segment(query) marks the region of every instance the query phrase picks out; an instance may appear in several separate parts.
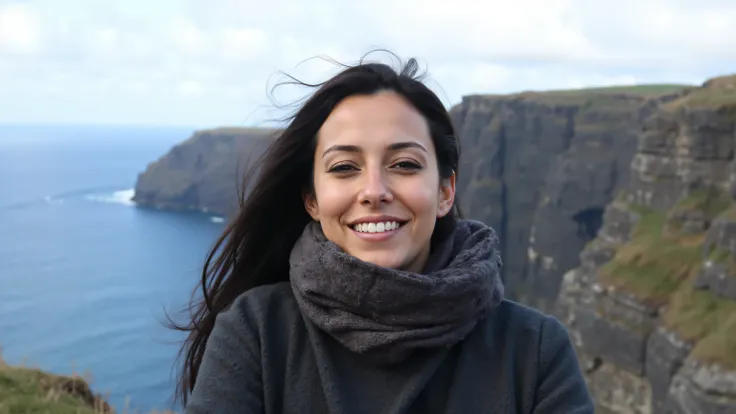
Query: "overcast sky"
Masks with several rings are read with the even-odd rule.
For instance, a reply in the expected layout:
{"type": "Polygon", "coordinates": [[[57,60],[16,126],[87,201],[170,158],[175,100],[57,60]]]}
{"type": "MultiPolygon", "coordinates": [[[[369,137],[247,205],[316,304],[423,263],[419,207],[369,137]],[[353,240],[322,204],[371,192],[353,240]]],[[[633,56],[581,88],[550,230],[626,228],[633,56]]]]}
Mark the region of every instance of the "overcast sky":
{"type": "MultiPolygon", "coordinates": [[[[707,78],[736,71],[736,0],[371,0],[367,1],[327,0],[0,0],[0,122],[175,124],[202,127],[225,125],[259,125],[282,112],[275,112],[268,94],[269,88],[284,79],[279,70],[309,81],[320,81],[336,71],[335,66],[316,60],[299,62],[323,54],[349,64],[374,47],[386,47],[402,57],[416,56],[431,75],[430,85],[449,107],[467,94],[656,82],[701,83],[707,78]]],[[[274,97],[285,104],[307,92],[285,88],[274,97]]]]}

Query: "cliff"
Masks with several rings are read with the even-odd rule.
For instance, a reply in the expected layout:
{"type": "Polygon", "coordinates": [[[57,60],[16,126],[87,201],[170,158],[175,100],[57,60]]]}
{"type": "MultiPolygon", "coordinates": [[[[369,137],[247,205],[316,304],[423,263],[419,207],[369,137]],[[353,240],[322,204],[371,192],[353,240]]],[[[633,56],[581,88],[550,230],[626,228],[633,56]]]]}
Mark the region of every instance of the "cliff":
{"type": "MultiPolygon", "coordinates": [[[[25,366],[12,366],[5,363],[0,352],[0,414],[125,414],[144,414],[124,407],[119,412],[109,404],[106,398],[92,390],[89,379],[76,375],[67,376],[53,374],[36,368],[25,366]]],[[[153,410],[145,414],[177,414],[169,410],[153,410]]]]}
{"type": "Polygon", "coordinates": [[[78,377],[60,376],[47,373],[34,368],[8,366],[0,359],[0,414],[22,413],[27,414],[45,413],[64,414],[93,414],[112,413],[112,409],[102,397],[93,393],[85,379],[78,377]]]}
{"type": "Polygon", "coordinates": [[[644,122],[629,172],[630,178],[616,198],[606,207],[601,230],[580,254],[580,265],[564,275],[556,312],[570,329],[600,413],[736,413],[736,203],[736,162],[734,158],[736,139],[736,76],[714,79],[663,105],[644,122]]]}
{"type": "Polygon", "coordinates": [[[510,95],[468,96],[450,111],[461,138],[462,152],[458,191],[460,205],[466,216],[482,220],[495,228],[501,241],[504,261],[503,274],[509,296],[527,304],[549,311],[556,299],[564,272],[579,265],[579,252],[598,233],[605,208],[629,178],[629,166],[637,147],[637,138],[645,119],[665,103],[678,97],[687,87],[680,85],[645,85],[632,87],[616,87],[565,91],[531,92],[510,95]]]}
{"type": "Polygon", "coordinates": [[[220,128],[198,131],[186,140],[172,148],[169,152],[147,166],[137,179],[133,201],[139,206],[170,210],[208,212],[224,215],[230,214],[238,205],[237,196],[242,184],[242,175],[250,161],[257,158],[267,147],[272,137],[274,130],[250,128],[220,128]]]}

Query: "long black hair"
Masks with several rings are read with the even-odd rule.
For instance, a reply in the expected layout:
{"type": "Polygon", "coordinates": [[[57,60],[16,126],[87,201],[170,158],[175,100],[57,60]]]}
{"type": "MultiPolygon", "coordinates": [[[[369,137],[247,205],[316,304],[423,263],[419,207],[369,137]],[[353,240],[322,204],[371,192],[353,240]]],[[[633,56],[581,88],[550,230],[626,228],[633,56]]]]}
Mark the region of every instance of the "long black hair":
{"type": "MultiPolygon", "coordinates": [[[[289,280],[289,255],[293,245],[311,218],[306,211],[303,200],[304,191],[312,188],[312,171],[318,131],[335,106],[345,98],[356,95],[368,95],[383,91],[392,91],[399,94],[426,118],[436,151],[440,177],[445,179],[458,174],[460,147],[450,116],[440,99],[423,83],[424,75],[418,75],[418,62],[412,58],[395,70],[386,64],[365,62],[365,56],[357,65],[349,66],[327,81],[317,84],[307,84],[292,78],[293,83],[317,89],[290,118],[288,125],[272,143],[257,163],[251,166],[251,172],[258,171],[257,176],[245,179],[253,185],[248,192],[242,191],[240,195],[240,207],[236,217],[230,222],[207,256],[197,289],[203,297],[190,303],[191,319],[184,325],[170,324],[174,329],[190,332],[181,349],[184,360],[179,376],[176,397],[186,405],[188,396],[194,386],[207,342],[218,314],[230,306],[239,295],[255,287],[289,280]]],[[[456,204],[451,213],[437,220],[433,239],[448,233],[461,213],[456,204]]]]}

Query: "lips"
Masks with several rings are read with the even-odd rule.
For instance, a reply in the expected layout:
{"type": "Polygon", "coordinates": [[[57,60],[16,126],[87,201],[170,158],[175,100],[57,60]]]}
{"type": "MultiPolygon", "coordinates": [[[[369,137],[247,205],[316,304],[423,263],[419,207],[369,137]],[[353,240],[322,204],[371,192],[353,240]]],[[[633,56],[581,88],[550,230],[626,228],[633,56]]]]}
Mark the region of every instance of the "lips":
{"type": "Polygon", "coordinates": [[[360,223],[353,226],[352,227],[355,231],[363,233],[379,233],[391,231],[398,229],[402,225],[396,221],[386,221],[384,222],[380,222],[360,223]]]}
{"type": "Polygon", "coordinates": [[[406,220],[402,220],[394,217],[386,216],[379,217],[373,217],[363,218],[355,221],[350,224],[350,228],[359,233],[365,234],[386,233],[394,231],[398,229],[408,221],[406,220]]]}

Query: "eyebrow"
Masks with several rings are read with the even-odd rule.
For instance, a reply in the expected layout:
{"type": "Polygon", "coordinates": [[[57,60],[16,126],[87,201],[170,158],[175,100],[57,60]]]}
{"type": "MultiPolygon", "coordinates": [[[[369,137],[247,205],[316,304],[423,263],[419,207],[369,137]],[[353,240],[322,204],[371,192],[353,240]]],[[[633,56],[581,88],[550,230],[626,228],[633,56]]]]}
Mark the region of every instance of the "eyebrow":
{"type": "MultiPolygon", "coordinates": [[[[362,152],[362,150],[359,146],[351,145],[335,145],[326,149],[323,153],[322,157],[324,158],[328,153],[333,152],[339,152],[337,151],[357,153],[362,152]]],[[[410,148],[417,148],[425,152],[428,152],[426,148],[420,144],[412,141],[405,142],[401,142],[390,144],[387,150],[394,151],[410,148]]]]}

